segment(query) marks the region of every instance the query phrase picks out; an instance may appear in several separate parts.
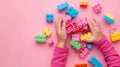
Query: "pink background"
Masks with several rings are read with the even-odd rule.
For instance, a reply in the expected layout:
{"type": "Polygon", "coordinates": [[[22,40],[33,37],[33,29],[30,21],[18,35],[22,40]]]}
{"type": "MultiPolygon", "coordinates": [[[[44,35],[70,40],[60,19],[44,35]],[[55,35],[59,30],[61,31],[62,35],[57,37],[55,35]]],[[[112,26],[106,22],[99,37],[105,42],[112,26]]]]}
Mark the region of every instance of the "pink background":
{"type": "MultiPolygon", "coordinates": [[[[50,67],[50,64],[52,57],[54,49],[54,47],[53,47],[49,47],[48,45],[44,44],[36,44],[34,40],[34,35],[38,33],[41,34],[42,34],[42,32],[43,28],[47,27],[51,29],[52,33],[52,35],[50,38],[54,39],[55,43],[55,46],[57,42],[57,39],[55,29],[55,23],[50,24],[46,23],[45,18],[45,14],[48,13],[54,13],[55,17],[55,22],[60,15],[65,15],[65,12],[61,13],[58,12],[56,8],[57,5],[67,1],[71,5],[79,10],[79,15],[76,19],[79,17],[83,17],[86,16],[89,18],[95,18],[99,20],[100,22],[103,33],[108,37],[109,37],[109,33],[110,34],[108,30],[114,27],[118,30],[116,31],[120,31],[120,7],[120,0],[89,0],[89,5],[87,9],[83,9],[79,7],[80,0],[37,0],[1,0],[0,3],[0,67],[50,67]],[[114,25],[110,25],[105,22],[102,18],[103,15],[107,13],[108,12],[112,13],[115,17],[115,21],[116,21],[114,25]],[[92,4],[93,5],[97,3],[101,3],[101,4],[103,8],[102,12],[99,14],[95,14],[91,8],[92,4]]],[[[102,55],[102,54],[96,46],[95,46],[85,59],[80,59],[78,55],[75,53],[71,47],[67,45],[68,48],[70,49],[67,61],[66,67],[74,67],[74,64],[79,63],[87,63],[89,64],[89,67],[93,67],[88,62],[87,59],[92,55],[97,57],[103,65],[103,67],[106,67],[106,64],[102,55]]],[[[113,44],[119,54],[120,54],[120,42],[117,42],[113,44]]],[[[68,41],[69,42],[70,38],[68,41]]]]}

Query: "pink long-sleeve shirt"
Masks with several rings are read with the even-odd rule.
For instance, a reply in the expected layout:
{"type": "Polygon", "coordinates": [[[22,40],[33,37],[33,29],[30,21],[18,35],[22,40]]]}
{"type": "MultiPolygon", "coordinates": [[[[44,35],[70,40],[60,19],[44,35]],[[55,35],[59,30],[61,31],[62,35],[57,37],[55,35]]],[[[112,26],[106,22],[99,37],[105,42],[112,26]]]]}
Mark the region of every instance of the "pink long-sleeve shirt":
{"type": "MultiPolygon", "coordinates": [[[[120,58],[116,51],[115,50],[113,46],[107,39],[104,35],[99,41],[94,44],[100,49],[104,56],[104,58],[107,64],[107,67],[120,67],[120,58]]],[[[51,64],[51,67],[65,67],[66,66],[66,62],[68,53],[68,48],[61,48],[56,46],[55,49],[53,57],[51,64]]]]}

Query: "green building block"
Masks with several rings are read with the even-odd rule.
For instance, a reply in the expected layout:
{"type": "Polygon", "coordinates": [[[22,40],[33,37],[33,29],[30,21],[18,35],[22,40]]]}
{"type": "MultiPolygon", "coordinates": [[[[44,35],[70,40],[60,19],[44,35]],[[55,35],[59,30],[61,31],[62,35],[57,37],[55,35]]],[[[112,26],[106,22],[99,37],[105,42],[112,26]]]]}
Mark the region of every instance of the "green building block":
{"type": "Polygon", "coordinates": [[[70,43],[70,47],[71,46],[77,50],[80,50],[81,46],[82,46],[78,41],[74,40],[73,39],[70,43]]]}
{"type": "Polygon", "coordinates": [[[38,34],[36,35],[35,36],[35,41],[38,42],[42,42],[40,43],[46,42],[46,37],[47,36],[38,34]]]}

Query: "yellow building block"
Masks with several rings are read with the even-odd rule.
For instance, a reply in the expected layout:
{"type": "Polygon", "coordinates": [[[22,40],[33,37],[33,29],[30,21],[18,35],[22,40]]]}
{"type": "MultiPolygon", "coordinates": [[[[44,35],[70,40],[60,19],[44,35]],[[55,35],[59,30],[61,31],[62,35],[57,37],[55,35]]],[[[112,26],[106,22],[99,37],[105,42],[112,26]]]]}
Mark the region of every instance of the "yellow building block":
{"type": "Polygon", "coordinates": [[[80,40],[82,41],[87,39],[91,37],[93,35],[91,34],[93,33],[89,32],[85,34],[80,36],[80,40]]]}
{"type": "Polygon", "coordinates": [[[111,42],[113,42],[120,41],[120,32],[117,32],[110,35],[111,42]]]}
{"type": "Polygon", "coordinates": [[[51,32],[49,28],[44,28],[43,32],[45,36],[50,36],[51,34],[51,32]]]}
{"type": "Polygon", "coordinates": [[[109,17],[109,18],[114,19],[114,16],[112,14],[108,13],[105,15],[109,17]]]}

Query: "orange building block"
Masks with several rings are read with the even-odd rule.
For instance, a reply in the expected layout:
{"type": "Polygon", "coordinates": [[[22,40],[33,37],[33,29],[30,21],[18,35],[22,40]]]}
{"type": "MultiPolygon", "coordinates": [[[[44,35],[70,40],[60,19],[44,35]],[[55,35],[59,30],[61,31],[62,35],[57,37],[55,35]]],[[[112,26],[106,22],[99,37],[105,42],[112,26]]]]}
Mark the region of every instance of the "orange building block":
{"type": "Polygon", "coordinates": [[[88,2],[82,1],[80,3],[80,7],[87,7],[88,6],[88,2]]]}
{"type": "Polygon", "coordinates": [[[88,65],[86,64],[75,64],[75,67],[88,67],[88,65]]]}

